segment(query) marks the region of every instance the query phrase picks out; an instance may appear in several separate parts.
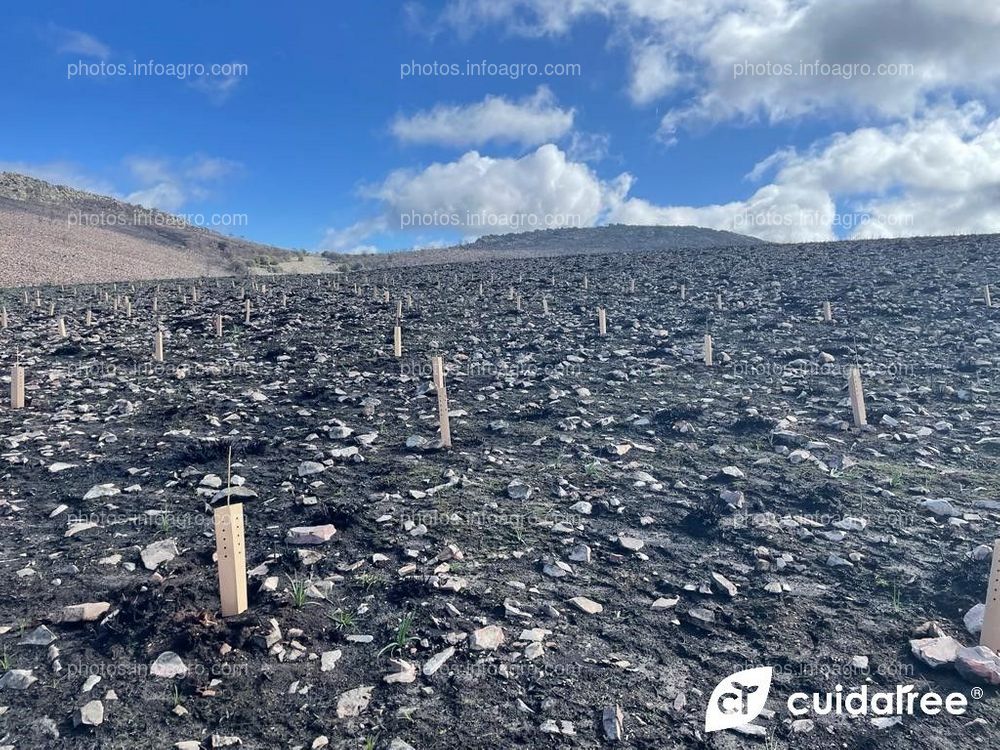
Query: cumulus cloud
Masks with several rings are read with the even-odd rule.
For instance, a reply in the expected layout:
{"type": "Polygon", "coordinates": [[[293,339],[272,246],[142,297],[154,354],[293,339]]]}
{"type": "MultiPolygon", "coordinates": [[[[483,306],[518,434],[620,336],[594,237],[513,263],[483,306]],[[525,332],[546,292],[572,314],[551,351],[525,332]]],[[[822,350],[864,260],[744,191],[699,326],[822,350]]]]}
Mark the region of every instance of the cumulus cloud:
{"type": "Polygon", "coordinates": [[[662,45],[652,44],[646,44],[635,47],[632,54],[632,66],[629,93],[632,100],[638,104],[646,104],[661,98],[677,86],[682,81],[682,76],[669,49],[662,45]]]}
{"type": "Polygon", "coordinates": [[[519,144],[523,146],[533,146],[559,139],[573,128],[574,110],[559,108],[550,89],[541,85],[534,94],[517,101],[498,96],[487,96],[483,101],[467,105],[438,105],[431,109],[408,116],[398,115],[391,124],[391,132],[401,141],[407,143],[432,143],[459,147],[480,146],[490,142],[519,144]]]}
{"type": "Polygon", "coordinates": [[[196,155],[177,160],[156,157],[134,156],[126,158],[125,163],[134,180],[141,186],[126,195],[125,200],[149,208],[155,208],[168,212],[176,212],[192,201],[202,199],[209,195],[213,184],[240,171],[243,167],[236,161],[202,155],[196,155]]]}
{"type": "Polygon", "coordinates": [[[654,207],[638,199],[628,199],[612,215],[624,223],[690,223],[738,231],[776,241],[822,241],[844,236],[860,238],[1000,232],[1000,118],[991,119],[981,105],[972,103],[958,109],[941,109],[917,120],[837,134],[802,152],[784,148],[758,164],[749,176],[754,182],[773,177],[747,200],[706,207],[654,207]]]}
{"type": "Polygon", "coordinates": [[[746,176],[751,184],[748,198],[706,206],[660,205],[632,193],[634,179],[627,171],[608,181],[551,143],[519,158],[492,158],[472,150],[453,162],[437,163],[418,170],[397,170],[363,192],[382,206],[378,218],[328,233],[328,245],[340,248],[359,246],[373,231],[458,231],[472,235],[608,223],[702,226],[739,232],[778,242],[827,241],[847,236],[857,238],[1000,231],[1000,118],[991,118],[983,106],[973,102],[957,109],[942,108],[905,123],[867,127],[823,139],[805,150],[781,149],[762,161],[746,176]]]}
{"type": "Polygon", "coordinates": [[[686,125],[761,118],[773,122],[815,115],[844,114],[887,120],[919,115],[945,94],[960,92],[978,97],[995,97],[1000,91],[1000,55],[995,54],[1000,31],[1000,4],[972,0],[672,0],[453,0],[442,16],[444,23],[472,28],[486,24],[503,24],[511,34],[568,34],[580,20],[604,17],[613,30],[613,39],[629,46],[632,62],[627,90],[635,103],[650,104],[674,93],[680,81],[692,90],[689,98],[671,104],[661,126],[665,139],[686,125]]]}
{"type": "Polygon", "coordinates": [[[609,182],[602,181],[586,164],[571,161],[556,145],[547,144],[519,158],[492,158],[471,150],[454,162],[433,164],[420,171],[400,170],[393,172],[381,183],[366,189],[366,195],[381,202],[387,226],[396,229],[440,229],[471,230],[480,234],[571,226],[590,226],[600,221],[612,203],[622,199],[630,184],[630,178],[625,174],[609,182]]]}
{"type": "Polygon", "coordinates": [[[371,245],[366,245],[363,241],[376,234],[386,230],[386,223],[383,217],[377,216],[372,218],[360,221],[342,229],[328,229],[319,245],[319,250],[353,254],[364,254],[371,245]]]}

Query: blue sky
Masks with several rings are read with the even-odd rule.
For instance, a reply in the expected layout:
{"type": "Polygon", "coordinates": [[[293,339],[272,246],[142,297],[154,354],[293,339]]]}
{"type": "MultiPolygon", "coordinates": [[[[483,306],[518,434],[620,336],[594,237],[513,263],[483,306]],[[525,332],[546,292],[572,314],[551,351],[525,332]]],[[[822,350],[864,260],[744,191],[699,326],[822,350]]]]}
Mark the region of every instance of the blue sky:
{"type": "Polygon", "coordinates": [[[9,12],[0,30],[4,82],[0,124],[0,167],[116,196],[222,224],[215,229],[286,247],[362,252],[452,242],[506,229],[607,223],[692,224],[742,231],[778,241],[1000,231],[999,9],[967,0],[457,0],[450,2],[291,3],[173,2],[167,10],[133,2],[31,3],[9,12]],[[524,74],[415,75],[416,66],[466,66],[467,61],[520,67],[524,74]],[[107,74],[110,67],[205,65],[205,75],[107,74]],[[549,74],[546,64],[570,66],[568,75],[549,74]],[[243,66],[212,74],[212,64],[243,66]]]}

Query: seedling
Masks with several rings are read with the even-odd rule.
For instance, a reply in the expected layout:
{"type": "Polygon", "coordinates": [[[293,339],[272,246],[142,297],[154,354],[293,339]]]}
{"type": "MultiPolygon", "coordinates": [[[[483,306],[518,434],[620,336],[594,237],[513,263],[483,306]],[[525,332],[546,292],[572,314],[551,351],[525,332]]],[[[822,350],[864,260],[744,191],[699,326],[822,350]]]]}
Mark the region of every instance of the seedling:
{"type": "Polygon", "coordinates": [[[385,581],[377,575],[373,573],[363,573],[358,575],[355,580],[360,584],[365,591],[369,591],[374,588],[379,587],[385,584],[385,581]]]}
{"type": "Polygon", "coordinates": [[[297,608],[302,608],[307,601],[307,592],[310,585],[309,581],[297,579],[293,579],[289,577],[289,581],[293,604],[297,608]]]}
{"type": "Polygon", "coordinates": [[[385,646],[378,653],[378,657],[386,653],[397,653],[403,650],[412,641],[418,640],[416,637],[411,635],[414,613],[405,614],[399,623],[394,640],[385,646]]]}
{"type": "Polygon", "coordinates": [[[354,617],[351,613],[344,610],[339,609],[334,612],[327,615],[333,622],[336,629],[342,631],[352,629],[355,627],[354,617]]]}

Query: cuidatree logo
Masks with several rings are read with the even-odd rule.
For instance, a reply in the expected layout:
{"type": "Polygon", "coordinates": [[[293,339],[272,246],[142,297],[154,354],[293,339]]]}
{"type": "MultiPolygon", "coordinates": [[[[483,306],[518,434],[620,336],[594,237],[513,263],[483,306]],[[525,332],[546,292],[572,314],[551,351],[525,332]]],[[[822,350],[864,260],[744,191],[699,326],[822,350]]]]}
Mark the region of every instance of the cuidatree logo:
{"type": "Polygon", "coordinates": [[[765,707],[772,681],[772,667],[759,667],[731,674],[720,682],[712,692],[706,713],[705,732],[712,732],[730,729],[750,722],[761,714],[765,707]]]}

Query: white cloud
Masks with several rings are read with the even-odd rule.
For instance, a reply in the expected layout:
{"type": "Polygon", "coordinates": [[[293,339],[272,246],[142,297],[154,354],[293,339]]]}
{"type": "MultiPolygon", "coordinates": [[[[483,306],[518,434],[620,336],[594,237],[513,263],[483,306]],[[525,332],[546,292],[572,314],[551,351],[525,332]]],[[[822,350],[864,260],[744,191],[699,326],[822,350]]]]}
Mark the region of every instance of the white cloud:
{"type": "Polygon", "coordinates": [[[111,48],[92,35],[82,31],[62,27],[55,24],[50,24],[46,27],[45,34],[58,53],[74,54],[86,57],[93,57],[103,60],[109,59],[111,52],[111,48]]]}
{"type": "Polygon", "coordinates": [[[634,179],[627,172],[607,181],[550,143],[520,158],[491,158],[472,150],[453,162],[433,164],[421,170],[398,170],[364,193],[381,204],[381,213],[374,219],[328,233],[329,246],[356,247],[375,231],[461,232],[474,235],[615,222],[629,224],[692,225],[735,231],[778,242],[829,241],[843,236],[874,237],[1000,232],[1000,118],[991,119],[981,105],[973,103],[958,109],[941,109],[905,123],[862,128],[825,139],[805,150],[781,149],[759,163],[747,177],[758,185],[746,199],[704,206],[658,205],[631,194],[634,179]]]}
{"type": "Polygon", "coordinates": [[[609,220],[617,223],[645,225],[692,225],[737,232],[776,242],[826,241],[834,239],[832,228],[836,210],[832,197],[822,189],[776,184],[770,184],[759,189],[747,200],[699,207],[681,206],[655,206],[642,199],[632,198],[624,201],[610,215],[609,220]]]}
{"type": "MultiPolygon", "coordinates": [[[[221,105],[227,101],[235,92],[237,88],[243,80],[243,75],[207,75],[196,78],[188,82],[191,87],[207,95],[212,104],[221,105]]],[[[237,62],[229,64],[236,66],[243,65],[237,62]]]]}
{"type": "Polygon", "coordinates": [[[628,190],[630,179],[626,174],[610,182],[601,181],[587,165],[568,160],[565,153],[553,144],[547,144],[519,158],[490,158],[472,150],[453,162],[433,164],[420,171],[400,170],[391,173],[382,183],[367,190],[366,195],[382,202],[386,225],[392,229],[410,229],[471,230],[480,234],[570,226],[590,226],[598,222],[613,202],[621,199],[628,190]]]}
{"type": "Polygon", "coordinates": [[[242,169],[242,165],[235,161],[198,154],[177,160],[156,157],[134,156],[126,158],[125,163],[135,181],[141,186],[126,196],[128,202],[169,212],[178,211],[193,200],[203,199],[211,193],[211,184],[237,173],[242,169]]]}
{"type": "Polygon", "coordinates": [[[375,217],[357,222],[343,229],[327,229],[318,249],[322,251],[326,250],[343,253],[351,253],[364,246],[362,241],[386,229],[384,218],[380,217],[375,217]]]}
{"type": "Polygon", "coordinates": [[[877,128],[869,127],[838,134],[801,153],[784,148],[756,166],[749,176],[757,181],[774,172],[773,181],[757,190],[748,200],[703,207],[656,207],[638,199],[628,199],[612,214],[613,219],[627,223],[690,223],[737,231],[776,241],[823,241],[843,235],[858,238],[1000,232],[1000,118],[990,119],[981,105],[971,104],[956,110],[938,110],[922,119],[877,128]]]}
{"type": "Polygon", "coordinates": [[[156,208],[169,213],[178,212],[188,200],[188,196],[180,185],[169,181],[164,181],[130,193],[125,197],[128,203],[137,204],[149,208],[156,208]]]}
{"type": "Polygon", "coordinates": [[[569,157],[572,161],[598,162],[607,158],[610,146],[610,136],[606,134],[590,133],[579,131],[572,131],[566,150],[569,157]]]}
{"type": "Polygon", "coordinates": [[[629,93],[633,101],[639,104],[646,104],[661,98],[681,82],[682,77],[669,50],[662,45],[652,44],[638,45],[632,52],[632,67],[629,93]]]}
{"type": "Polygon", "coordinates": [[[632,61],[627,91],[637,104],[650,104],[676,92],[679,82],[691,87],[691,98],[671,103],[662,123],[662,134],[669,139],[677,129],[692,124],[763,118],[772,122],[808,116],[834,114],[890,120],[920,115],[947,94],[961,94],[990,98],[1000,96],[1000,55],[995,53],[1000,35],[1000,4],[978,0],[452,0],[442,16],[445,23],[473,28],[487,24],[502,24],[511,34],[566,34],[583,18],[604,18],[613,29],[612,40],[629,45],[632,61]],[[830,71],[799,66],[816,63],[855,67],[830,71]],[[898,67],[880,71],[879,65],[898,67]]]}
{"type": "Polygon", "coordinates": [[[542,86],[532,95],[515,102],[499,96],[488,96],[481,102],[468,105],[438,105],[431,109],[409,116],[397,115],[391,126],[391,131],[399,140],[409,143],[432,143],[461,147],[480,146],[489,142],[515,143],[524,146],[533,146],[559,139],[572,129],[575,110],[559,108],[551,91],[546,86],[542,86]]]}

